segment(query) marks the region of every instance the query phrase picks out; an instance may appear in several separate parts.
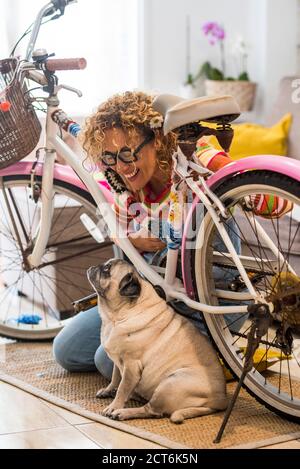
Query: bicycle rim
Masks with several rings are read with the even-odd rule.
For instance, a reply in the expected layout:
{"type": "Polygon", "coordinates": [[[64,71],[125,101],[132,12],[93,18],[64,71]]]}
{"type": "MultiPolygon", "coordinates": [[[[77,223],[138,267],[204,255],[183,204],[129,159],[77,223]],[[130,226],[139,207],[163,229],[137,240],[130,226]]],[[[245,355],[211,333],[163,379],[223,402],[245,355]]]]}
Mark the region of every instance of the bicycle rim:
{"type": "MultiPolygon", "coordinates": [[[[24,252],[30,253],[37,232],[41,205],[40,199],[34,201],[29,183],[30,176],[10,176],[2,178],[3,183],[0,189],[0,206],[1,210],[0,231],[0,302],[1,306],[0,319],[0,334],[10,337],[28,339],[53,338],[75,314],[72,303],[74,300],[87,296],[93,292],[86,276],[86,270],[90,265],[99,264],[112,257],[119,256],[118,250],[105,235],[105,227],[103,231],[104,242],[100,244],[93,239],[79,218],[84,213],[98,225],[100,217],[96,212],[96,208],[90,195],[78,188],[58,180],[54,180],[54,207],[50,237],[40,266],[33,270],[27,272],[23,261],[24,252]],[[7,201],[11,207],[12,215],[8,212],[7,201]],[[12,216],[17,227],[13,225],[12,216]]],[[[36,178],[38,184],[41,178],[36,178]]]]}
{"type": "MultiPolygon", "coordinates": [[[[242,254],[253,260],[246,270],[253,286],[259,293],[273,302],[274,309],[268,331],[263,337],[254,359],[254,366],[245,379],[244,385],[252,395],[270,409],[293,420],[300,421],[300,326],[300,278],[300,265],[299,261],[300,249],[300,187],[299,183],[279,174],[261,171],[248,171],[224,183],[215,192],[231,212],[230,222],[226,220],[227,232],[241,241],[242,254]],[[264,218],[241,206],[246,199],[255,194],[274,195],[293,203],[293,210],[279,218],[264,218]],[[283,257],[281,258],[269,249],[258,228],[258,223],[264,228],[283,257]],[[281,340],[278,335],[280,331],[286,329],[291,336],[292,347],[289,351],[286,345],[287,337],[281,340]],[[294,294],[288,294],[282,299],[285,291],[290,291],[294,294]]],[[[206,214],[203,225],[205,234],[202,249],[197,249],[200,241],[200,229],[197,236],[193,270],[195,291],[202,302],[217,306],[221,304],[245,305],[252,302],[241,297],[248,291],[232,261],[224,260],[226,249],[218,249],[220,239],[210,217],[206,214]],[[231,294],[233,290],[239,295],[239,299],[224,300],[224,292],[231,294]]],[[[235,376],[240,377],[242,371],[248,334],[252,322],[247,314],[226,316],[203,313],[204,319],[210,335],[222,358],[235,376]]]]}

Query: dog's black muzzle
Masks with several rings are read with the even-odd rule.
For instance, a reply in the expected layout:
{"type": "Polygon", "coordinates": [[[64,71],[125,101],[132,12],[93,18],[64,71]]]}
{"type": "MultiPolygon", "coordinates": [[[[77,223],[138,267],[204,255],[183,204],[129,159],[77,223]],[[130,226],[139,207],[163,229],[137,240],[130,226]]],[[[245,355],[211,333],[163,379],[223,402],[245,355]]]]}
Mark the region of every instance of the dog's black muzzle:
{"type": "Polygon", "coordinates": [[[98,279],[99,282],[100,278],[99,272],[100,270],[100,266],[91,266],[87,271],[87,275],[89,280],[93,285],[94,287],[98,286],[95,284],[98,279]]]}
{"type": "Polygon", "coordinates": [[[102,266],[93,266],[89,268],[87,272],[87,276],[90,282],[94,288],[98,295],[104,298],[105,296],[105,291],[102,287],[101,289],[100,281],[102,277],[103,279],[102,272],[102,267],[104,266],[100,265],[102,266]]]}

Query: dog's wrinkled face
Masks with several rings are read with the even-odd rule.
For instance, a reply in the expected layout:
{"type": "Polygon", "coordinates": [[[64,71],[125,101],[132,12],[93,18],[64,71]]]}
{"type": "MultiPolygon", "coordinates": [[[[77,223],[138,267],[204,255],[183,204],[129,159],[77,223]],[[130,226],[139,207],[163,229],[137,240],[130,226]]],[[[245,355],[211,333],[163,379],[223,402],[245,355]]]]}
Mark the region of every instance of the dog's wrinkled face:
{"type": "Polygon", "coordinates": [[[97,266],[90,267],[87,272],[88,279],[91,284],[100,297],[108,303],[110,307],[111,307],[131,302],[139,297],[141,292],[141,285],[138,274],[134,267],[124,260],[116,259],[111,259],[104,264],[97,266]]]}

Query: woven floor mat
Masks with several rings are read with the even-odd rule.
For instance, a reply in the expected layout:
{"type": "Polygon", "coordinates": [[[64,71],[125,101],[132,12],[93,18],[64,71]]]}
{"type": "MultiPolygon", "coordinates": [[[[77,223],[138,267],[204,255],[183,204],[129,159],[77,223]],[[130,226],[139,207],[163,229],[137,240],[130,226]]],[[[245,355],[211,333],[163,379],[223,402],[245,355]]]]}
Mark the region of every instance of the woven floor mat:
{"type": "MultiPolygon", "coordinates": [[[[228,424],[221,443],[216,446],[213,441],[222,422],[223,412],[188,420],[180,425],[172,424],[167,418],[159,419],[137,419],[124,422],[116,422],[99,415],[102,408],[112,401],[108,399],[99,400],[95,398],[97,390],[107,384],[104,378],[98,373],[68,373],[53,361],[51,343],[16,343],[1,346],[0,373],[0,380],[5,381],[48,401],[94,420],[169,448],[226,448],[239,446],[245,448],[261,447],[268,444],[300,438],[300,425],[288,421],[274,414],[261,405],[245,391],[242,390],[228,424]]],[[[236,383],[228,383],[228,394],[232,396],[236,383]]],[[[132,400],[128,406],[141,405],[132,400]]]]}

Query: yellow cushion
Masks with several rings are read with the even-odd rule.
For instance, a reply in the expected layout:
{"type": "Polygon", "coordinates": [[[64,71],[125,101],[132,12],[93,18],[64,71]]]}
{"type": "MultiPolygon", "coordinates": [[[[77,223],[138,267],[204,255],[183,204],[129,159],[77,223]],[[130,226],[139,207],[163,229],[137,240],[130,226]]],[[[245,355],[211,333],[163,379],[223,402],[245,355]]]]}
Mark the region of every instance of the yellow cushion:
{"type": "MultiPolygon", "coordinates": [[[[229,152],[232,159],[237,160],[249,156],[264,154],[280,155],[284,156],[287,155],[287,140],[292,120],[292,115],[287,112],[278,123],[271,127],[265,127],[257,124],[249,123],[238,124],[232,125],[234,132],[234,138],[229,152]]],[[[210,142],[217,148],[221,149],[215,137],[211,137],[210,142]]]]}

